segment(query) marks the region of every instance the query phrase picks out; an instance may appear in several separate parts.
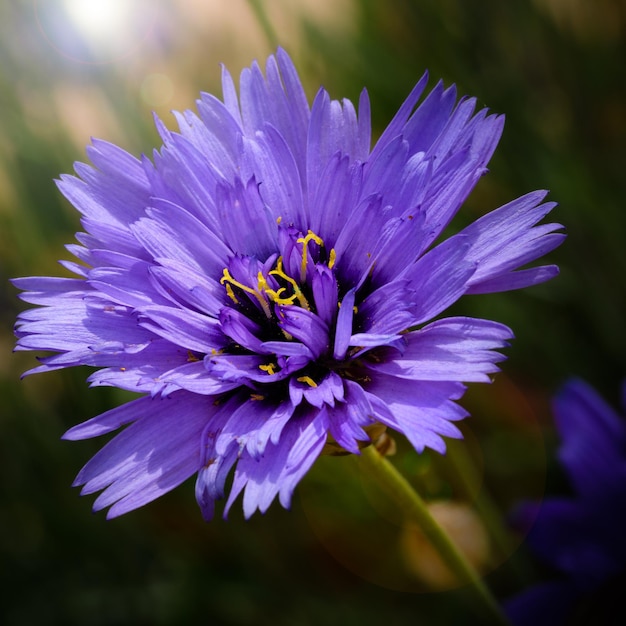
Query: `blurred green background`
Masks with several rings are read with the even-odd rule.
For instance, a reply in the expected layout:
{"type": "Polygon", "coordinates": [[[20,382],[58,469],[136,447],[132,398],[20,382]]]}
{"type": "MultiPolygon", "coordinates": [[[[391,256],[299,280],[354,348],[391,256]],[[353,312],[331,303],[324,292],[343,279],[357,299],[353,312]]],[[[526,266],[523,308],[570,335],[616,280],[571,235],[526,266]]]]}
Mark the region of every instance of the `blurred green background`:
{"type": "MultiPolygon", "coordinates": [[[[519,499],[559,489],[563,480],[553,459],[554,441],[548,398],[570,374],[584,377],[615,403],[626,368],[626,251],[626,152],[626,5],[619,0],[306,0],[108,0],[109,11],[100,13],[96,2],[85,0],[18,0],[0,5],[0,580],[0,623],[7,625],[91,624],[343,625],[469,623],[470,606],[462,590],[428,591],[422,570],[406,554],[428,555],[409,540],[396,513],[362,480],[354,458],[324,457],[298,488],[290,513],[277,506],[245,523],[235,506],[230,521],[201,522],[191,482],[151,505],[112,522],[90,512],[90,498],[81,498],[69,484],[101,442],[63,443],[59,437],[70,426],[127,400],[120,391],[85,387],[86,371],[56,372],[19,381],[20,373],[36,364],[33,353],[12,354],[14,317],[23,307],[8,279],[16,276],[65,274],[57,263],[79,227],[78,214],[62,198],[52,181],[81,159],[91,136],[109,140],[138,155],[159,146],[150,111],[154,110],[173,128],[172,109],[192,108],[199,91],[219,92],[220,62],[235,75],[255,58],[262,62],[278,43],[290,51],[311,99],[321,83],[336,97],[356,98],[364,85],[371,96],[375,136],[380,133],[424,70],[430,69],[431,87],[439,77],[507,118],[504,136],[491,164],[491,174],[482,180],[456,221],[458,227],[532,189],[545,187],[559,204],[553,218],[566,226],[569,239],[550,258],[562,267],[559,279],[522,292],[464,298],[454,312],[493,318],[511,325],[517,337],[494,385],[471,389],[464,402],[473,415],[463,426],[467,439],[445,459],[413,453],[399,440],[396,461],[429,497],[481,508],[494,503],[505,512],[519,499]],[[476,474],[467,473],[468,455],[476,474]]],[[[503,547],[486,548],[476,557],[499,595],[505,597],[541,575],[527,558],[520,535],[503,547]]],[[[476,547],[485,529],[463,525],[464,515],[451,512],[476,547]]]]}

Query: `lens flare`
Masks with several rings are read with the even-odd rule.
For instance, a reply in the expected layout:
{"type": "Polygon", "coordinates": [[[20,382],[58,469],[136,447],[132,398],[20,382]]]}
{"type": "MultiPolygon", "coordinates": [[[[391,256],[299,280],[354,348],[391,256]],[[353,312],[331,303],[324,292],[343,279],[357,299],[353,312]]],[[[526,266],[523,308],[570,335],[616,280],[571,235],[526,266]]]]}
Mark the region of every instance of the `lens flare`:
{"type": "Polygon", "coordinates": [[[158,7],[158,0],[51,0],[47,1],[35,0],[35,16],[43,36],[56,50],[64,56],[83,63],[105,63],[121,59],[136,49],[143,43],[153,27],[158,7]]]}
{"type": "Polygon", "coordinates": [[[123,28],[124,23],[131,17],[133,3],[126,0],[64,0],[63,4],[68,15],[77,27],[85,36],[105,39],[123,28]]]}

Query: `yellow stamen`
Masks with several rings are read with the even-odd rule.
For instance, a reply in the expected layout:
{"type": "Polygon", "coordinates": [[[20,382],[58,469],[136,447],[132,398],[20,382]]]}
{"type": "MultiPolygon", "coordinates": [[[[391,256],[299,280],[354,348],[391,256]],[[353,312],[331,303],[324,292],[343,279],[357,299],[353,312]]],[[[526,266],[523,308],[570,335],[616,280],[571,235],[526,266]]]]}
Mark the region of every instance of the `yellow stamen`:
{"type": "Polygon", "coordinates": [[[302,259],[300,275],[301,282],[304,283],[306,279],[306,273],[308,258],[307,251],[308,243],[313,240],[319,247],[323,246],[323,240],[309,229],[306,236],[296,239],[297,243],[303,243],[302,252],[302,259]]]}
{"type": "Polygon", "coordinates": [[[271,364],[264,365],[260,365],[258,366],[260,370],[265,371],[268,375],[272,375],[276,373],[275,370],[275,364],[269,363],[271,364]]]}
{"type": "Polygon", "coordinates": [[[282,217],[280,216],[278,217],[277,217],[276,221],[277,225],[281,225],[280,224],[282,221],[282,217]]]}
{"type": "Polygon", "coordinates": [[[287,305],[293,304],[297,294],[287,297],[281,297],[281,293],[285,292],[286,288],[282,287],[277,290],[271,289],[265,277],[259,271],[257,278],[259,291],[263,292],[274,302],[278,304],[287,305]]]}
{"type": "Polygon", "coordinates": [[[222,277],[220,280],[220,284],[225,285],[227,293],[236,304],[239,304],[230,284],[255,297],[260,304],[267,318],[271,318],[271,312],[267,301],[261,293],[234,279],[227,268],[224,268],[222,277]]]}
{"type": "Polygon", "coordinates": [[[284,272],[282,262],[282,257],[277,258],[277,266],[275,270],[272,270],[268,273],[270,274],[278,276],[289,283],[293,288],[295,297],[296,297],[301,307],[302,307],[310,311],[310,307],[304,295],[301,291],[299,286],[295,280],[284,272]]]}
{"type": "Polygon", "coordinates": [[[230,283],[234,285],[244,291],[253,295],[257,296],[258,294],[255,290],[234,279],[227,268],[224,268],[222,277],[220,280],[220,284],[230,283]]]}
{"type": "Polygon", "coordinates": [[[333,247],[330,251],[329,255],[328,266],[329,269],[332,269],[335,263],[336,259],[336,252],[334,248],[333,247]]]}
{"type": "Polygon", "coordinates": [[[240,304],[233,291],[231,286],[227,283],[225,286],[227,294],[235,304],[240,304]]]}
{"type": "Polygon", "coordinates": [[[313,388],[317,388],[317,384],[311,377],[307,376],[301,376],[303,377],[298,377],[296,380],[299,382],[305,383],[309,385],[309,386],[313,388]]]}
{"type": "Polygon", "coordinates": [[[265,396],[258,394],[253,393],[253,394],[250,395],[250,399],[253,401],[261,401],[265,399],[265,396]]]}

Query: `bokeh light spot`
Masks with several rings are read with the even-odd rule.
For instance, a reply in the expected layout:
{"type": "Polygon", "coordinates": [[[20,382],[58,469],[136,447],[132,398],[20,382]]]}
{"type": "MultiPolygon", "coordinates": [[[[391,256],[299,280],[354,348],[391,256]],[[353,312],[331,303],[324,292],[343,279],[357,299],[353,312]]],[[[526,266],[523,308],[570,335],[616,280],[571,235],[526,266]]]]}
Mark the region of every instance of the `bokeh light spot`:
{"type": "Polygon", "coordinates": [[[159,73],[153,73],[146,76],[141,85],[140,91],[141,96],[145,103],[152,107],[157,107],[165,105],[169,103],[174,95],[174,86],[171,79],[167,75],[159,73]]]}
{"type": "Polygon", "coordinates": [[[47,0],[35,0],[35,16],[42,35],[52,47],[64,56],[79,62],[93,64],[107,63],[120,60],[140,47],[153,28],[158,8],[158,0],[47,0]]]}
{"type": "Polygon", "coordinates": [[[128,20],[133,4],[125,0],[64,0],[64,5],[69,16],[80,30],[86,35],[98,38],[106,38],[114,33],[128,20]]]}

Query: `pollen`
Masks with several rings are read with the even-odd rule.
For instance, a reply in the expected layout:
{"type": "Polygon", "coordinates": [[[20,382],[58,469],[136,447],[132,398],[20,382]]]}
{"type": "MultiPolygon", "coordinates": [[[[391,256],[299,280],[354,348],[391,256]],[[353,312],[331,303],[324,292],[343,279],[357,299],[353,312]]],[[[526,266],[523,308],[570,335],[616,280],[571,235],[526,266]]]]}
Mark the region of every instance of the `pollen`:
{"type": "Polygon", "coordinates": [[[235,304],[240,304],[239,300],[236,297],[232,288],[229,284],[226,284],[225,287],[227,294],[235,304]]]}
{"type": "Polygon", "coordinates": [[[306,236],[296,239],[297,243],[302,243],[302,258],[300,276],[301,282],[304,283],[306,279],[306,273],[308,258],[308,254],[307,249],[310,241],[314,241],[320,247],[324,245],[323,240],[309,229],[306,236]]]}
{"type": "Polygon", "coordinates": [[[329,255],[328,266],[329,269],[332,269],[336,261],[336,252],[334,248],[333,247],[330,251],[329,255]]]}
{"type": "Polygon", "coordinates": [[[281,294],[285,293],[287,288],[283,287],[276,290],[270,288],[266,278],[263,276],[262,272],[259,271],[257,278],[257,282],[259,291],[265,293],[271,300],[277,304],[285,305],[289,305],[293,304],[296,298],[296,294],[284,298],[281,294]]]}
{"type": "Polygon", "coordinates": [[[303,377],[298,377],[296,380],[299,382],[305,383],[309,385],[309,386],[313,388],[317,388],[318,386],[317,384],[311,377],[307,376],[301,376],[303,377]]]}
{"type": "Polygon", "coordinates": [[[297,299],[301,307],[310,310],[309,304],[296,281],[283,270],[283,261],[282,257],[278,257],[277,262],[276,269],[270,271],[269,274],[274,275],[284,280],[292,286],[295,298],[297,299]]]}
{"type": "Polygon", "coordinates": [[[224,268],[222,277],[220,280],[220,284],[224,285],[228,295],[236,304],[240,304],[231,286],[232,285],[245,292],[253,296],[259,303],[265,314],[268,319],[271,318],[271,313],[268,302],[260,292],[234,279],[227,268],[224,268]]]}
{"type": "Polygon", "coordinates": [[[276,366],[272,363],[264,365],[258,365],[259,369],[265,372],[269,375],[272,375],[276,373],[275,370],[276,366]]]}

